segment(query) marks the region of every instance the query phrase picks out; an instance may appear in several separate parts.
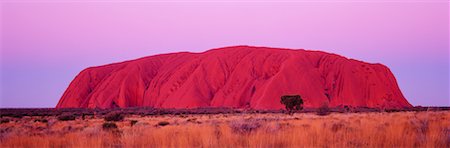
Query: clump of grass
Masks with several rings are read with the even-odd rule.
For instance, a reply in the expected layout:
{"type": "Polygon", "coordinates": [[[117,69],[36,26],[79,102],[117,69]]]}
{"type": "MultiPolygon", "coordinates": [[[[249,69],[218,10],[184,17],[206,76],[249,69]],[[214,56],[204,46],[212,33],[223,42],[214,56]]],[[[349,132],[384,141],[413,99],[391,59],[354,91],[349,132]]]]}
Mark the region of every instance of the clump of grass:
{"type": "Polygon", "coordinates": [[[0,124],[9,123],[10,121],[10,119],[8,118],[1,118],[0,123],[0,124]]]}
{"type": "Polygon", "coordinates": [[[159,123],[158,121],[158,126],[165,126],[171,124],[169,122],[165,121],[160,121],[159,123]]]}
{"type": "Polygon", "coordinates": [[[342,123],[333,123],[331,127],[331,131],[333,132],[337,132],[344,128],[344,124],[342,123]]]}
{"type": "Polygon", "coordinates": [[[131,126],[133,126],[139,121],[135,120],[131,120],[130,123],[131,126]]]}
{"type": "Polygon", "coordinates": [[[76,116],[75,118],[75,115],[68,113],[64,113],[58,116],[58,120],[63,121],[68,121],[75,120],[76,116]]]}
{"type": "Polygon", "coordinates": [[[123,121],[124,117],[120,112],[111,112],[107,114],[106,114],[104,118],[105,121],[123,121]]]}
{"type": "Polygon", "coordinates": [[[185,121],[189,122],[196,122],[197,118],[190,118],[185,121]]]}
{"type": "Polygon", "coordinates": [[[34,122],[37,122],[48,123],[48,120],[46,119],[35,119],[34,122]]]}
{"type": "Polygon", "coordinates": [[[232,121],[230,124],[231,129],[235,132],[237,133],[244,134],[248,134],[252,132],[257,130],[257,129],[261,127],[261,123],[255,120],[235,120],[237,121],[232,121]]]}
{"type": "Polygon", "coordinates": [[[15,114],[10,115],[10,117],[21,119],[24,115],[24,114],[17,113],[15,114]]]}
{"type": "Polygon", "coordinates": [[[102,124],[102,128],[105,130],[111,130],[118,129],[118,126],[113,122],[106,122],[102,124]]]}

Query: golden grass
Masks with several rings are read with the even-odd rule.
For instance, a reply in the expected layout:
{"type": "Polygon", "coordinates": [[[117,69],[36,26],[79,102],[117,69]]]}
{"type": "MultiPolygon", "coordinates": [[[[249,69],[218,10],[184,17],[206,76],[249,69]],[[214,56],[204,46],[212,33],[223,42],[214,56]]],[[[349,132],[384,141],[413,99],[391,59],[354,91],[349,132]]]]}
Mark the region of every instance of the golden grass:
{"type": "Polygon", "coordinates": [[[173,116],[161,116],[141,117],[135,116],[127,117],[123,122],[117,122],[119,130],[103,130],[101,124],[105,122],[101,119],[96,119],[69,121],[58,121],[53,117],[49,117],[49,123],[35,123],[32,118],[24,118],[8,123],[0,124],[0,147],[378,147],[450,147],[450,111],[442,111],[438,112],[409,112],[387,113],[360,113],[342,114],[334,113],[328,116],[319,116],[312,114],[296,114],[292,116],[281,114],[233,114],[173,116]],[[159,121],[167,121],[171,123],[166,126],[158,126],[159,121]],[[137,124],[131,127],[130,120],[138,120],[137,124]]]}

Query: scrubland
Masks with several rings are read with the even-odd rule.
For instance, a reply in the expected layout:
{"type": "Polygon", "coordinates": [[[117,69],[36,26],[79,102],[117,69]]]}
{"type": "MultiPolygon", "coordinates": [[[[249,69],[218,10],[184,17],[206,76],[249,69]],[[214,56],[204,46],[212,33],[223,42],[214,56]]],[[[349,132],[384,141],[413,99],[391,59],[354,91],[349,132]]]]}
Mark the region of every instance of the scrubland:
{"type": "Polygon", "coordinates": [[[334,113],[324,116],[319,116],[314,113],[297,113],[292,116],[280,113],[250,113],[208,114],[154,115],[150,116],[128,115],[118,121],[105,121],[104,117],[96,116],[77,117],[76,119],[63,121],[55,116],[25,116],[21,118],[2,117],[0,128],[0,147],[130,147],[271,147],[412,147],[450,147],[450,111],[423,111],[417,112],[410,111],[406,112],[334,113]]]}

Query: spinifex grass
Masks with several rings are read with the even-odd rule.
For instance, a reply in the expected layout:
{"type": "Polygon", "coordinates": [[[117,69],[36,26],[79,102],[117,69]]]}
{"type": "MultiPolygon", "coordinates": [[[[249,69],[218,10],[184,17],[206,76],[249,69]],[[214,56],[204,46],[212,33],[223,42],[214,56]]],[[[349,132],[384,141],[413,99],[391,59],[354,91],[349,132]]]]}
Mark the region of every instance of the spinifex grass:
{"type": "Polygon", "coordinates": [[[123,121],[115,122],[118,126],[117,130],[104,130],[101,125],[105,122],[102,118],[86,119],[77,119],[73,121],[58,121],[56,117],[47,117],[48,123],[35,122],[32,117],[26,117],[19,119],[12,119],[7,123],[0,124],[0,147],[113,147],[117,146],[130,147],[450,147],[450,111],[442,111],[438,112],[410,112],[384,113],[333,113],[327,116],[318,116],[312,113],[290,115],[280,114],[226,114],[204,115],[185,115],[149,116],[145,117],[135,116],[127,116],[123,121]],[[163,122],[171,123],[164,126],[159,125],[163,122]],[[137,121],[132,127],[130,120],[137,121]]]}

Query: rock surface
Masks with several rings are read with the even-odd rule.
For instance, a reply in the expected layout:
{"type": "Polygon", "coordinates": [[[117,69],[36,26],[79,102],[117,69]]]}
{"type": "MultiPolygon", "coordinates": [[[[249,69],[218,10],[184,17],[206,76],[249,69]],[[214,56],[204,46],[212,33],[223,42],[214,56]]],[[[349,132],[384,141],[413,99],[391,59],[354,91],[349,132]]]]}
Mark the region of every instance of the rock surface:
{"type": "Polygon", "coordinates": [[[243,46],[235,46],[215,49],[200,53],[193,53],[185,52],[157,55],[124,62],[95,67],[91,67],[81,71],[71,83],[57,104],[56,108],[106,108],[143,106],[161,108],[229,107],[236,108],[269,109],[282,109],[284,105],[280,104],[280,96],[288,94],[300,94],[305,102],[304,107],[318,107],[327,102],[330,107],[343,106],[383,108],[402,108],[411,106],[402,94],[392,73],[387,67],[381,64],[371,64],[320,51],[296,50],[272,48],[243,46]]]}

